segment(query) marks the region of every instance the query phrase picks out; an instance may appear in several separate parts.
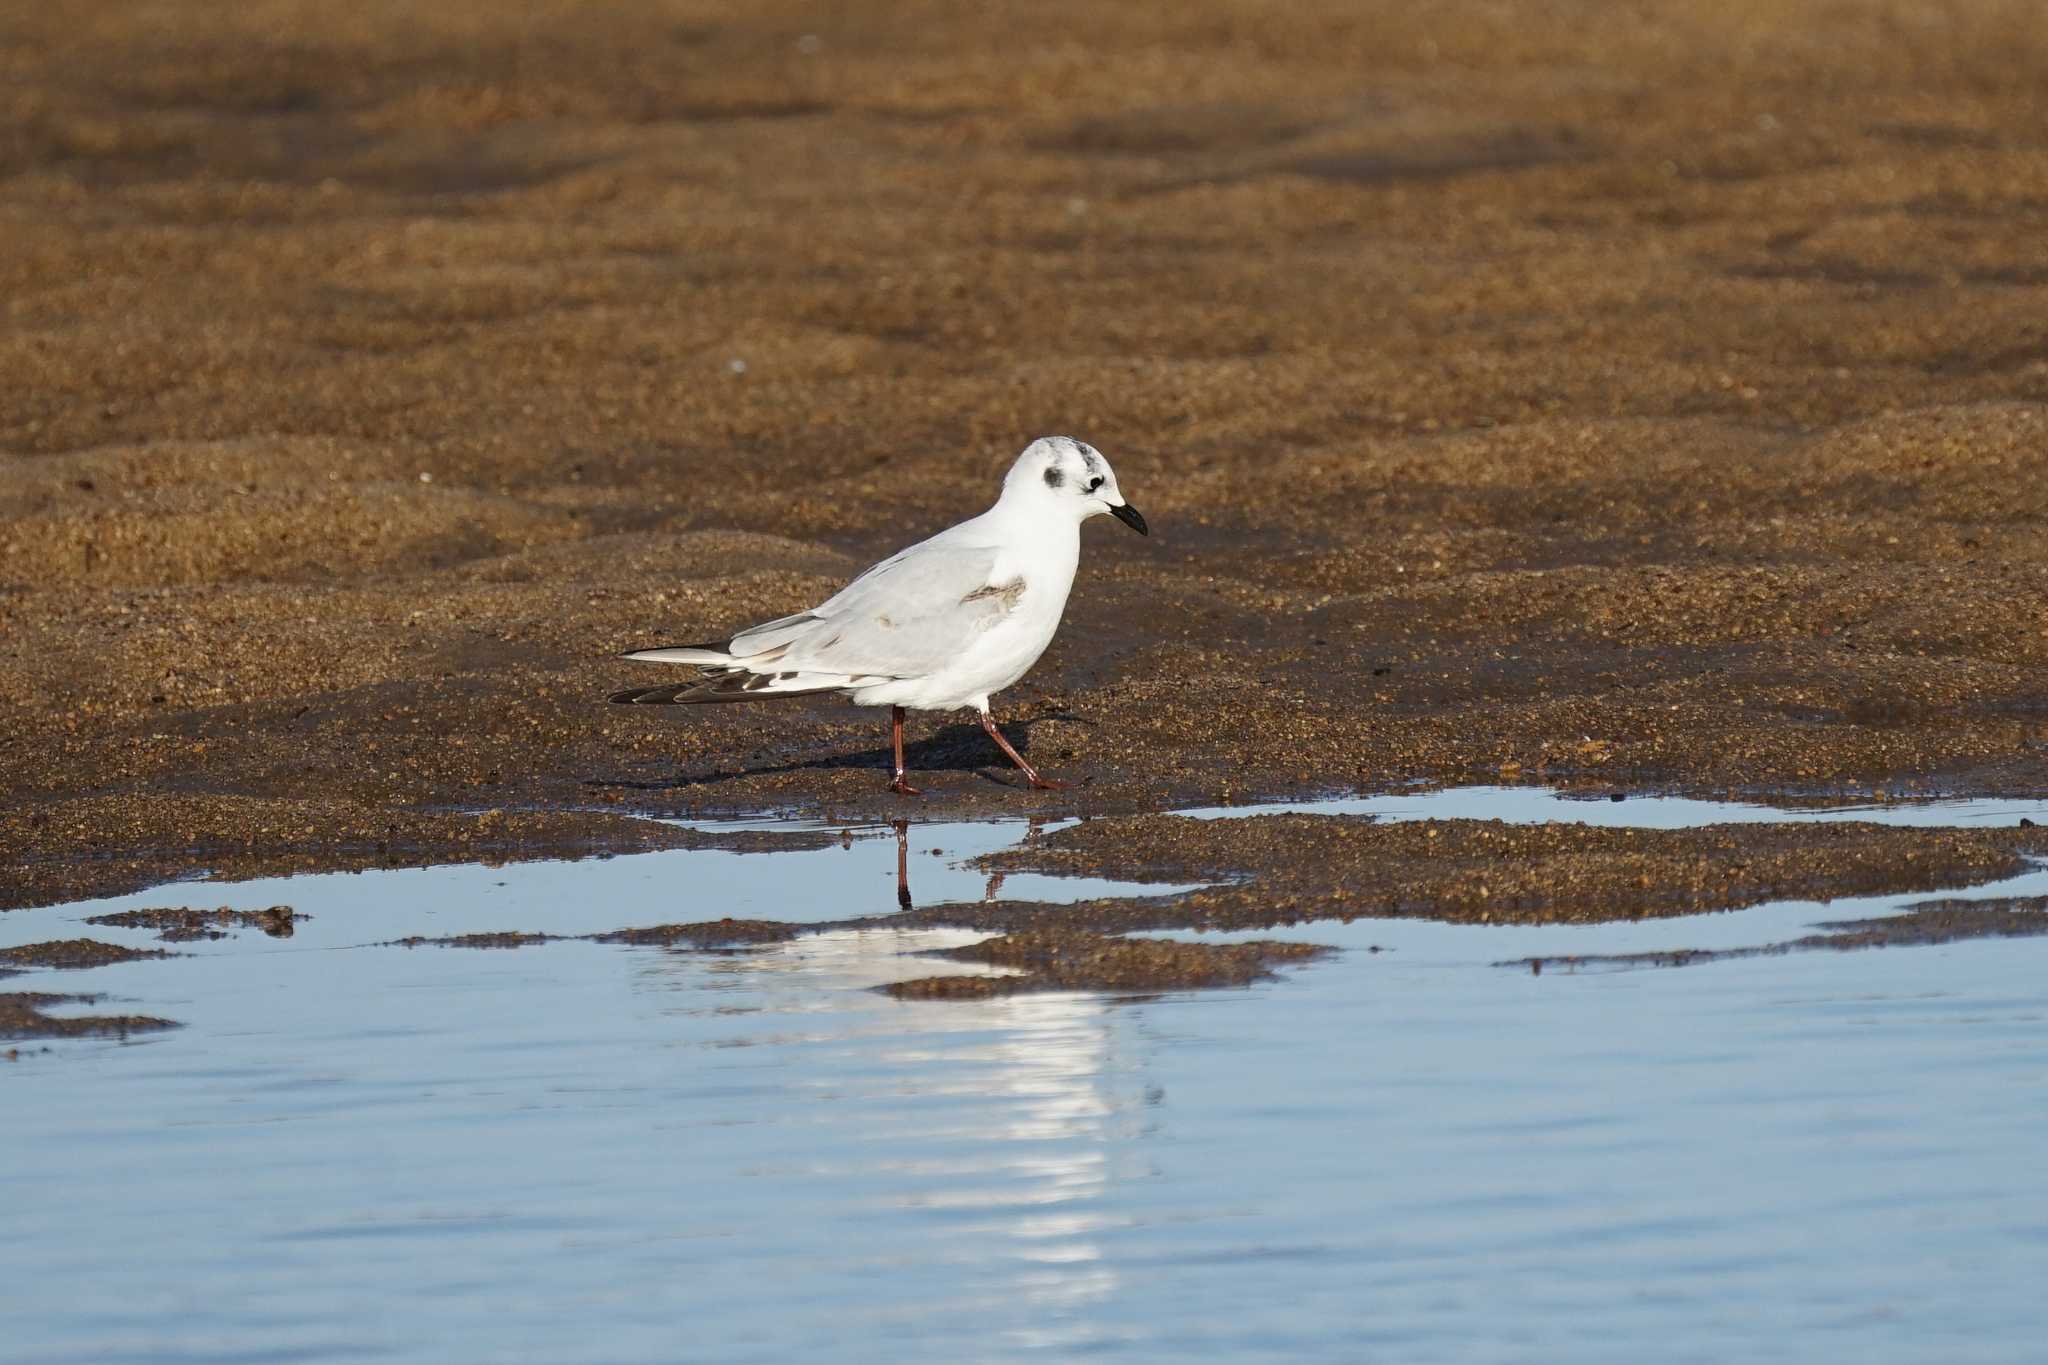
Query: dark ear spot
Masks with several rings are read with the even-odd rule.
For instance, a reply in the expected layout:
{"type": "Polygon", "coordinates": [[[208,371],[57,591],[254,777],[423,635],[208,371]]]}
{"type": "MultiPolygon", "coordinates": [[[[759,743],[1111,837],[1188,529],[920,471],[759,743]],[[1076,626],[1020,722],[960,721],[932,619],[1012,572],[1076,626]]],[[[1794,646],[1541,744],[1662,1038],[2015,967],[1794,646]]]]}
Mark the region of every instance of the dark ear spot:
{"type": "Polygon", "coordinates": [[[1061,471],[1056,467],[1048,467],[1044,472],[1044,481],[1049,488],[1057,489],[1062,486],[1063,478],[1061,471]]]}

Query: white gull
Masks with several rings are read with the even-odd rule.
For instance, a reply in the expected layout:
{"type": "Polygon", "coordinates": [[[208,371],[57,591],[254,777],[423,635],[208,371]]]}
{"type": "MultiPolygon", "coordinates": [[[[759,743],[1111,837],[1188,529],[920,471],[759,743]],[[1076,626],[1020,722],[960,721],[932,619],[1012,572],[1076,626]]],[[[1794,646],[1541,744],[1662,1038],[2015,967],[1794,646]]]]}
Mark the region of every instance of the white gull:
{"type": "Polygon", "coordinates": [[[1057,630],[1078,565],[1080,523],[1106,513],[1146,535],[1146,522],[1120,493],[1115,474],[1098,450],[1069,437],[1036,439],[1012,464],[994,507],[875,564],[826,601],[807,611],[757,625],[720,642],[636,650],[622,656],[636,661],[696,666],[702,674],[683,684],[619,692],[611,701],[638,704],[693,704],[836,692],[860,705],[891,706],[895,769],[892,791],[919,794],[905,781],[903,734],[904,710],[944,711],[973,706],[986,731],[1035,788],[1065,786],[1040,775],[1004,737],[990,714],[990,695],[1016,682],[1039,658],[1057,630]]]}

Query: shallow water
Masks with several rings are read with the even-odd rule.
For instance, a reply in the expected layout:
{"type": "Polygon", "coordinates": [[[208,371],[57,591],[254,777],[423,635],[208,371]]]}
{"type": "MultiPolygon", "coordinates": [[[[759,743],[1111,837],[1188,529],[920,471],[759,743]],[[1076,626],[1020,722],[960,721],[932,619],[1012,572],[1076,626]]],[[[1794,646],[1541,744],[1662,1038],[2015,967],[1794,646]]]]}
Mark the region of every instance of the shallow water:
{"type": "MultiPolygon", "coordinates": [[[[1188,1359],[2033,1361],[2048,1323],[2048,1175],[2037,1158],[2048,1105],[2048,940],[1744,960],[1682,971],[1529,976],[1488,965],[1513,956],[1764,942],[1918,897],[1778,905],[1678,921],[1530,929],[1366,920],[1290,931],[1351,950],[1253,988],[1126,1001],[1070,994],[963,1003],[896,1003],[865,986],[964,967],[905,954],[979,936],[958,931],[835,933],[734,953],[561,943],[508,951],[357,946],[407,935],[513,929],[573,932],[730,916],[814,920],[894,908],[896,846],[887,836],[802,854],[662,853],[570,864],[452,868],[196,885],[0,917],[5,943],[78,936],[153,945],[148,934],[76,924],[84,915],[141,905],[293,905],[310,916],[293,938],[176,945],[190,957],[15,978],[7,988],[97,991],[189,1026],[127,1043],[59,1041],[0,1067],[8,1136],[0,1184],[0,1304],[9,1361],[390,1360],[1188,1359]]],[[[1014,825],[913,827],[910,881],[920,903],[982,896],[986,879],[954,864],[1023,833],[1014,825]]],[[[1400,797],[1378,813],[1677,818],[1668,804],[1555,802],[1524,788],[1400,797]]],[[[1000,895],[1061,900],[1117,887],[1013,876],[1000,895]]],[[[1945,820],[2048,818],[2041,805],[1951,806],[1945,820]]],[[[2048,893],[2041,871],[1975,895],[2048,893]]]]}
{"type": "Polygon", "coordinates": [[[1564,823],[1623,828],[1676,829],[1722,824],[1852,822],[1911,827],[1967,827],[2018,823],[2022,818],[2048,823],[2048,801],[2002,798],[1957,798],[1920,801],[1858,801],[1784,808],[1760,803],[1663,796],[1616,797],[1523,786],[1476,786],[1436,790],[1196,809],[1181,813],[1210,819],[1290,812],[1373,817],[1385,821],[1432,819],[1498,820],[1510,823],[1564,823]]]}

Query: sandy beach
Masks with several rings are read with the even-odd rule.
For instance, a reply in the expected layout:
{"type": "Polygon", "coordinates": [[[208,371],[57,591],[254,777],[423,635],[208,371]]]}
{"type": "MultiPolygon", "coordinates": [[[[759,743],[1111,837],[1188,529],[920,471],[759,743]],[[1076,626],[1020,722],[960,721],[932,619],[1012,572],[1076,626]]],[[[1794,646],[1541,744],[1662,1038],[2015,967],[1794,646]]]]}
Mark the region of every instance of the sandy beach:
{"type": "Polygon", "coordinates": [[[822,11],[811,5],[708,6],[111,5],[0,18],[0,844],[12,906],[137,886],[201,866],[233,874],[645,846],[644,813],[781,810],[887,816],[885,716],[819,700],[663,712],[604,705],[607,692],[670,675],[613,658],[633,645],[709,637],[811,603],[874,558],[988,505],[1007,460],[1036,434],[1067,431],[1106,451],[1155,536],[1092,525],[1064,630],[997,715],[1036,763],[1079,787],[1029,793],[967,717],[917,717],[911,754],[929,814],[1122,813],[1307,792],[1509,780],[1645,791],[1823,797],[2039,791],[2048,754],[2048,329],[2048,155],[2038,14],[2022,3],[1778,5],[1277,6],[1204,2],[1153,14],[1069,4],[822,11]]]}

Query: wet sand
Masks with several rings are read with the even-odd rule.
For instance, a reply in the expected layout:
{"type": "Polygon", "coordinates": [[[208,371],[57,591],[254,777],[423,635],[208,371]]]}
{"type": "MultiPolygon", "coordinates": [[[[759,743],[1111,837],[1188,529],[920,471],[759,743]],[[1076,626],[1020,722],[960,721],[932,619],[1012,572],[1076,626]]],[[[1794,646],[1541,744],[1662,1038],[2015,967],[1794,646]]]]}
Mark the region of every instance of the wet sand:
{"type": "MultiPolygon", "coordinates": [[[[43,1011],[50,1006],[71,1007],[96,1004],[101,997],[88,994],[55,994],[35,992],[0,992],[0,1039],[57,1038],[124,1038],[132,1034],[162,1031],[177,1027],[176,1022],[148,1016],[130,1015],[77,1015],[51,1016],[43,1011]]],[[[17,1060],[21,1050],[10,1048],[0,1052],[0,1060],[17,1060]]]]}
{"type": "MultiPolygon", "coordinates": [[[[1104,449],[1155,536],[1094,525],[1062,635],[998,714],[1031,758],[1078,789],[1028,793],[965,717],[919,717],[913,816],[1132,812],[1277,794],[1507,778],[1701,793],[2040,792],[2048,759],[2048,137],[2048,43],[2031,4],[1860,2],[1814,11],[1709,3],[1270,7],[1205,1],[1155,14],[1067,4],[824,13],[811,6],[418,6],[102,4],[86,15],[16,8],[0,27],[0,850],[9,907],[110,893],[208,867],[227,874],[621,850],[668,837],[627,815],[789,809],[857,818],[907,813],[885,793],[884,717],[817,700],[663,713],[604,705],[608,692],[671,675],[611,656],[801,608],[877,557],[985,505],[1008,458],[1035,434],[1069,431],[1104,449]]],[[[1808,882],[1838,865],[1829,835],[1730,834],[1808,882]]],[[[1651,852],[1558,835],[1617,877],[1651,852]]],[[[1467,905],[1470,868],[1412,894],[1467,905]]]]}
{"type": "MultiPolygon", "coordinates": [[[[1138,919],[1125,927],[1253,928],[1321,918],[1419,915],[1453,922],[1566,924],[1698,914],[1786,899],[1816,899],[1961,886],[2017,875],[2048,852],[2048,829],[1974,830],[1885,828],[1870,824],[1718,825],[1676,830],[1509,824],[1478,820],[1430,820],[1381,825],[1349,817],[1290,814],[1219,820],[1153,816],[1090,821],[978,860],[988,871],[1104,875],[1137,867],[1146,878],[1219,883],[1175,899],[1176,923],[1143,924],[1149,903],[1130,900],[1138,919]]],[[[934,909],[937,916],[976,912],[968,910],[934,909]]]]}

